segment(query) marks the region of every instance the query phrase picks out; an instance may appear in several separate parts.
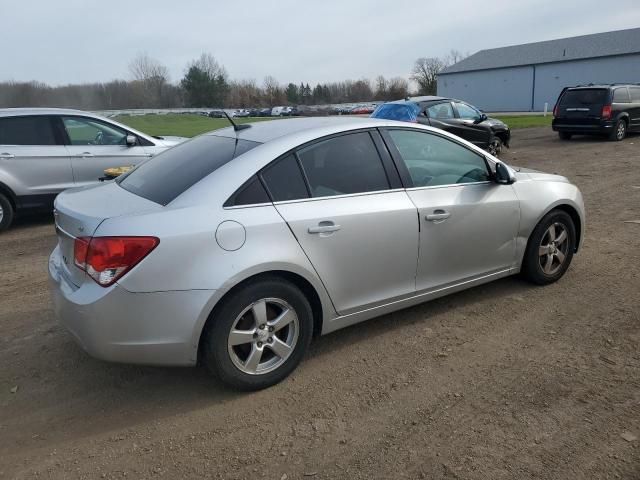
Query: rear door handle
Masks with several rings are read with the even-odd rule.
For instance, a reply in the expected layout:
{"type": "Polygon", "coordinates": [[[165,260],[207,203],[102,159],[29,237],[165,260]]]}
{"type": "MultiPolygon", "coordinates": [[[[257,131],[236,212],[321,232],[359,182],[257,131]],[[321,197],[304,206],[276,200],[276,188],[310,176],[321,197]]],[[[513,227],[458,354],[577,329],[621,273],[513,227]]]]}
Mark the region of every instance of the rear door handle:
{"type": "Polygon", "coordinates": [[[451,216],[451,213],[444,210],[440,209],[436,210],[431,214],[426,215],[425,219],[428,221],[436,222],[443,221],[447,219],[451,216]]]}
{"type": "Polygon", "coordinates": [[[15,155],[7,152],[2,152],[4,153],[0,153],[0,159],[10,159],[15,158],[15,155]]]}
{"type": "Polygon", "coordinates": [[[331,233],[340,230],[341,226],[328,221],[324,221],[319,223],[316,227],[308,227],[308,233],[312,234],[316,234],[331,233]]]}
{"type": "Polygon", "coordinates": [[[84,158],[89,158],[94,157],[94,154],[90,152],[85,152],[81,153],[74,156],[84,158]]]}

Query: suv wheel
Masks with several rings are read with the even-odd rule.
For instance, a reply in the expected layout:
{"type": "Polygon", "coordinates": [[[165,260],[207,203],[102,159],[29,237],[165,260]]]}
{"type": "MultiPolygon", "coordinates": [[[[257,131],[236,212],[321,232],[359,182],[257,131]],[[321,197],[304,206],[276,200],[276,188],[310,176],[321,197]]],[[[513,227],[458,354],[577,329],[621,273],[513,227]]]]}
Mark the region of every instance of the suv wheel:
{"type": "Polygon", "coordinates": [[[498,157],[501,152],[503,147],[503,143],[501,139],[497,137],[495,137],[491,142],[489,145],[488,149],[487,149],[490,154],[496,157],[498,157]]]}
{"type": "Polygon", "coordinates": [[[14,214],[14,210],[12,205],[8,198],[0,193],[0,232],[6,230],[11,224],[13,220],[14,214]]]}
{"type": "Polygon", "coordinates": [[[559,138],[562,140],[569,140],[572,138],[572,134],[567,132],[559,132],[559,138]]]}
{"type": "Polygon", "coordinates": [[[616,124],[613,131],[611,133],[609,138],[613,141],[621,141],[626,137],[627,127],[626,121],[620,118],[616,124]]]}
{"type": "Polygon", "coordinates": [[[570,265],[575,249],[576,235],[575,226],[571,217],[565,212],[561,210],[552,210],[536,226],[529,239],[522,266],[522,274],[527,280],[540,285],[553,283],[562,277],[570,265]]]}
{"type": "Polygon", "coordinates": [[[283,380],[295,369],[306,351],[311,340],[313,329],[312,309],[306,297],[295,285],[275,277],[250,284],[234,293],[222,303],[208,323],[203,333],[202,358],[204,365],[224,382],[235,388],[243,390],[257,390],[271,386],[283,380]]]}

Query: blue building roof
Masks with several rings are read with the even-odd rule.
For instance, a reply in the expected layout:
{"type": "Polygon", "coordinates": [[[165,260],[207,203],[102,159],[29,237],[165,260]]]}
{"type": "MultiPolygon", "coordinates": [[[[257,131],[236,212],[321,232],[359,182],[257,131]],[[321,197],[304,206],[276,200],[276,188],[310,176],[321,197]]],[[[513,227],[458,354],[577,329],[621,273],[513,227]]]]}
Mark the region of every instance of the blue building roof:
{"type": "Polygon", "coordinates": [[[440,75],[462,72],[547,63],[567,61],[600,57],[640,53],[640,28],[607,32],[532,43],[484,50],[478,52],[443,70],[440,75]]]}

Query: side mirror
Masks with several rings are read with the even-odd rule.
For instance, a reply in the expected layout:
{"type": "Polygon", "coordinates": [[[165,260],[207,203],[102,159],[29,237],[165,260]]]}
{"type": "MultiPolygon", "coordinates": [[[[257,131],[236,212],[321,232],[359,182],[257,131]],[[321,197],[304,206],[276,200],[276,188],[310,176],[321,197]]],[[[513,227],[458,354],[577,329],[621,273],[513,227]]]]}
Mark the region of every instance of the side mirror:
{"type": "Polygon", "coordinates": [[[477,118],[474,120],[474,124],[478,124],[483,122],[487,120],[488,118],[486,114],[485,113],[481,113],[481,115],[477,118]]]}
{"type": "Polygon", "coordinates": [[[126,137],[126,144],[128,147],[132,147],[136,145],[137,145],[137,137],[134,135],[128,134],[126,137]]]}
{"type": "Polygon", "coordinates": [[[503,163],[499,162],[496,164],[495,179],[496,183],[501,184],[511,184],[516,181],[515,176],[513,176],[510,170],[503,163]]]}

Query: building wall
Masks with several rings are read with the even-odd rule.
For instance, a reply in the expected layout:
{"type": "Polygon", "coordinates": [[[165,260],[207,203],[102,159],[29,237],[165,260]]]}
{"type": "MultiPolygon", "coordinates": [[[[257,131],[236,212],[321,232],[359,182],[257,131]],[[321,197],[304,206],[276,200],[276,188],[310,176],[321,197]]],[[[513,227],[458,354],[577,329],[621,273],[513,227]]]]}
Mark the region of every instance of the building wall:
{"type": "Polygon", "coordinates": [[[457,73],[442,75],[438,78],[438,95],[453,97],[467,101],[486,111],[542,111],[546,101],[550,111],[563,87],[592,83],[640,83],[640,52],[639,54],[546,64],[530,66],[457,73]],[[535,91],[533,88],[535,75],[535,91]]]}

